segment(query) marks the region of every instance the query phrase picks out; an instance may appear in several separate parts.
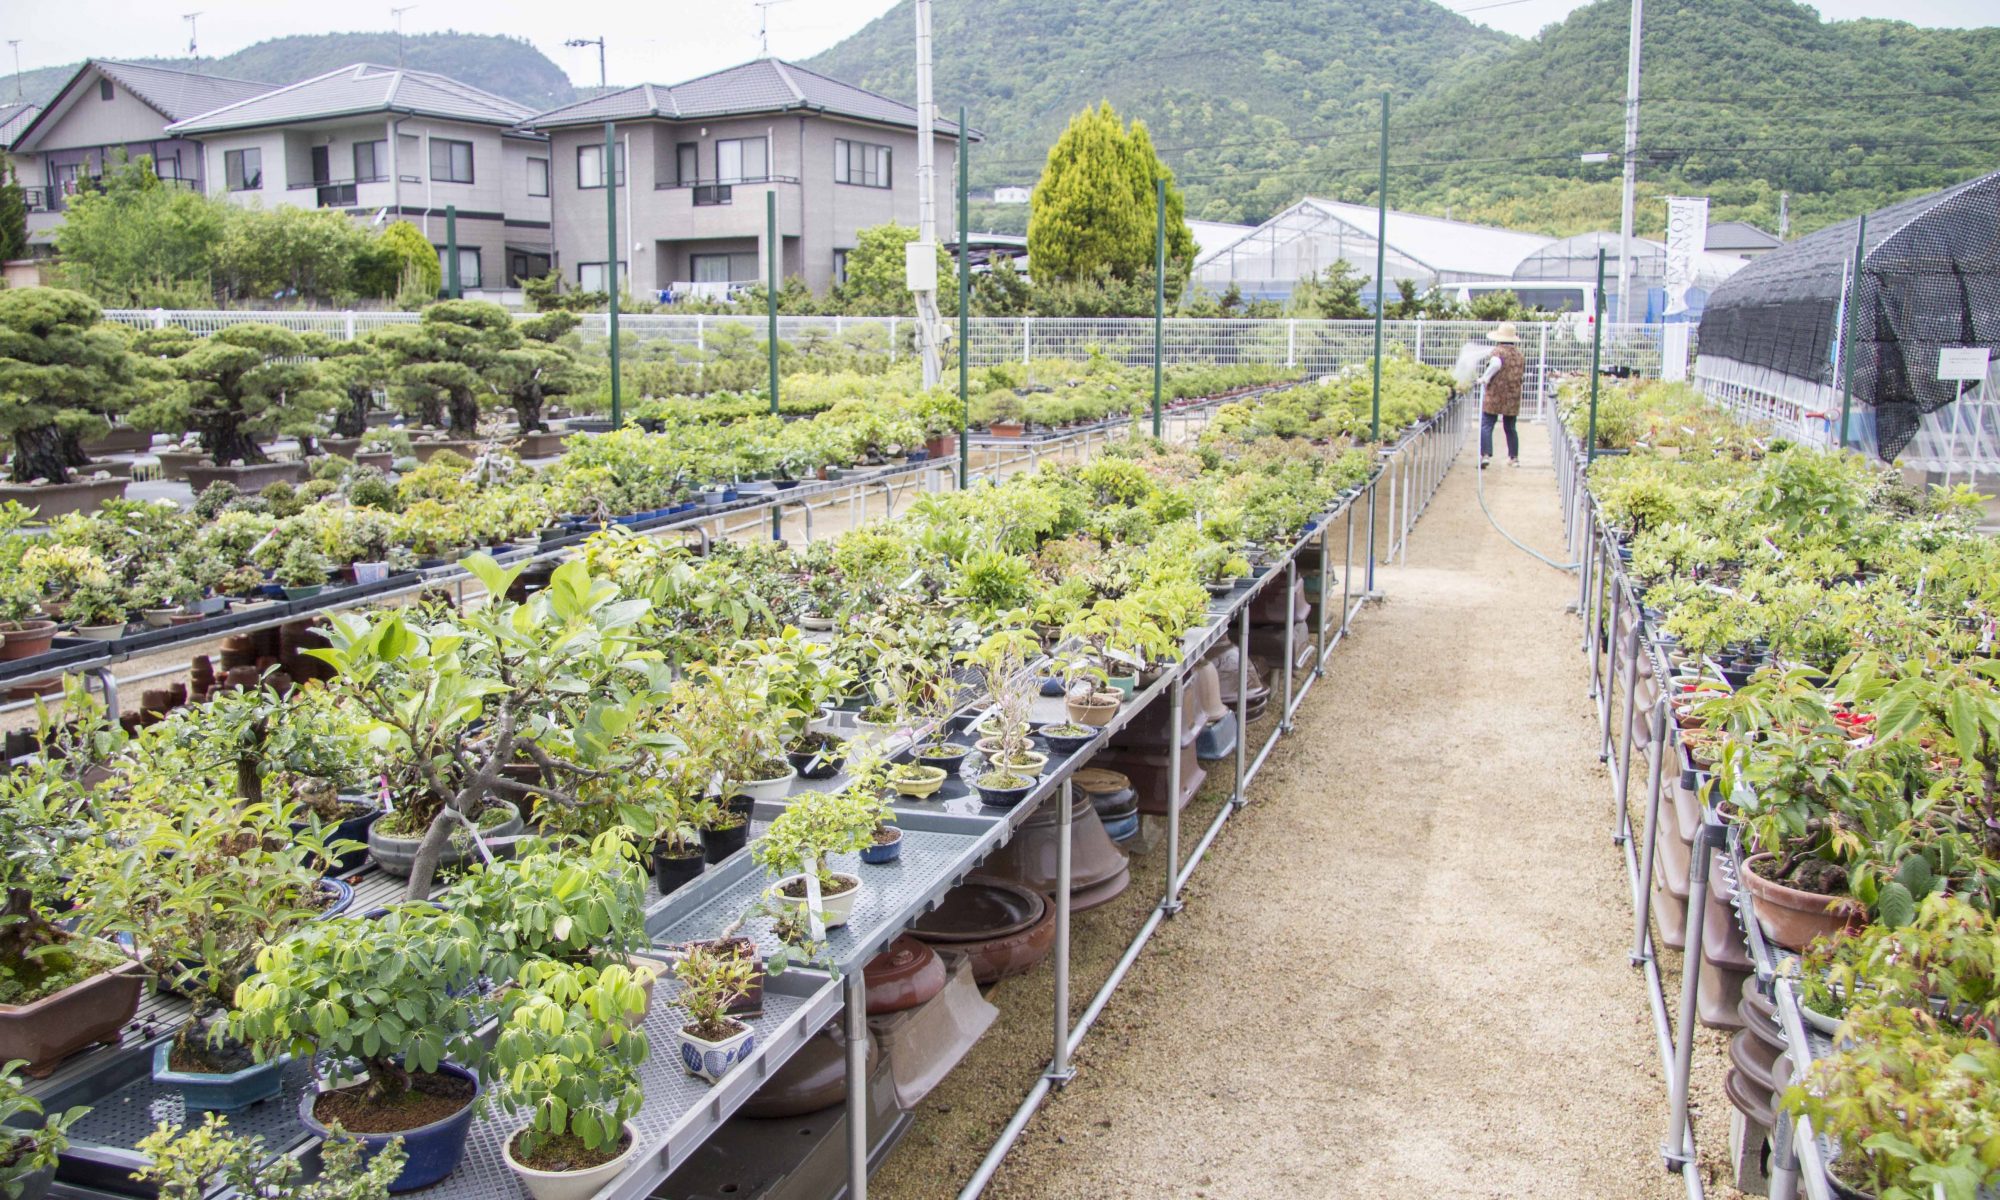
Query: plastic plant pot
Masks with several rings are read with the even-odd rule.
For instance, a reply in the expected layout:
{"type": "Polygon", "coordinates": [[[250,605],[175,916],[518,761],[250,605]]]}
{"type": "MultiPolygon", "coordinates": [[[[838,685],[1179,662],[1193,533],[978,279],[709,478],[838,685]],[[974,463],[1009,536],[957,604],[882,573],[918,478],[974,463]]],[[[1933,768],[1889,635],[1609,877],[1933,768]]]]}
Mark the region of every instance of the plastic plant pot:
{"type": "Polygon", "coordinates": [[[664,850],[665,843],[656,843],[652,852],[653,876],[658,890],[662,896],[670,895],[679,888],[699,877],[706,868],[707,862],[703,848],[697,848],[687,854],[673,855],[664,850]]]}
{"type": "Polygon", "coordinates": [[[636,1131],[628,1122],[623,1128],[628,1144],[626,1150],[610,1161],[593,1167],[569,1171],[541,1171],[520,1163],[513,1154],[515,1135],[509,1134],[503,1146],[503,1156],[509,1169],[519,1178],[534,1200],[586,1200],[595,1195],[612,1179],[630,1165],[640,1150],[640,1141],[636,1131]]]}

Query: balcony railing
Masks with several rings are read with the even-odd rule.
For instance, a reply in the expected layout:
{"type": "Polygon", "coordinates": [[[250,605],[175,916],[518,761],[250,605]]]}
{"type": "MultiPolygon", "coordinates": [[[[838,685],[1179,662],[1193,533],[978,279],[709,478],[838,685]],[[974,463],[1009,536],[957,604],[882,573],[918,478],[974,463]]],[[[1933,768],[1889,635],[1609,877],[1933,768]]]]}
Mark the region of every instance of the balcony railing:
{"type": "Polygon", "coordinates": [[[665,181],[655,183],[656,190],[670,190],[685,189],[691,191],[693,205],[699,207],[733,204],[733,187],[770,184],[796,184],[801,181],[796,177],[769,175],[765,176],[737,179],[726,182],[695,182],[665,181]]]}
{"type": "Polygon", "coordinates": [[[289,184],[287,190],[295,192],[310,189],[316,192],[316,206],[321,207],[354,207],[358,202],[358,185],[386,181],[386,175],[348,180],[318,180],[289,184]]]}

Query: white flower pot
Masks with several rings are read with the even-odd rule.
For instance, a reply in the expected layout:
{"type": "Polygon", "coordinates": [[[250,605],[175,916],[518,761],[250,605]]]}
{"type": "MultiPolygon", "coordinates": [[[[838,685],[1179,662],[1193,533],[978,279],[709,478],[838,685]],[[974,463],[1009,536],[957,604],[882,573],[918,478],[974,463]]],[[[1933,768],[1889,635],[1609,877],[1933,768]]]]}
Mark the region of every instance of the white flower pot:
{"type": "Polygon", "coordinates": [[[796,771],[788,767],[784,774],[763,780],[738,782],[733,786],[737,794],[749,796],[756,801],[776,801],[784,799],[788,794],[797,775],[796,771]]]}
{"type": "Polygon", "coordinates": [[[690,1074],[714,1083],[751,1053],[755,1045],[755,1030],[747,1021],[737,1018],[743,1027],[740,1032],[722,1041],[712,1042],[698,1037],[677,1026],[675,1034],[683,1067],[690,1074]]]}
{"type": "Polygon", "coordinates": [[[510,1135],[502,1148],[507,1166],[519,1177],[534,1200],[589,1200],[636,1159],[640,1146],[640,1141],[632,1124],[628,1123],[623,1127],[629,1143],[626,1150],[615,1159],[599,1166],[577,1171],[553,1172],[536,1170],[523,1165],[514,1158],[512,1151],[514,1137],[510,1135]]]}
{"type": "MultiPolygon", "coordinates": [[[[836,872],[834,878],[852,882],[854,886],[833,896],[822,896],[821,904],[823,923],[828,929],[846,924],[862,891],[862,884],[859,876],[836,872]]],[[[783,889],[792,882],[803,880],[804,875],[790,875],[779,880],[774,886],[773,895],[779,902],[794,904],[803,909],[809,903],[804,899],[787,895],[783,889]]]]}

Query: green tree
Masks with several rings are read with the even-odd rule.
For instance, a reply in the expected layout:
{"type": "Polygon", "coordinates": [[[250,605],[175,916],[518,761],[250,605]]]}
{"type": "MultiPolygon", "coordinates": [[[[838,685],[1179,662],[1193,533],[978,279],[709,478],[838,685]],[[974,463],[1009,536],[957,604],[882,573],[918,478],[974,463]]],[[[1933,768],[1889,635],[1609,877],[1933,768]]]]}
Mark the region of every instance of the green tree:
{"type": "Polygon", "coordinates": [[[12,479],[19,484],[41,479],[54,483],[69,482],[69,468],[85,463],[80,440],[103,431],[106,416],[118,411],[131,394],[135,377],[127,336],[120,328],[103,322],[97,302],[78,292],[49,288],[0,290],[0,433],[13,443],[12,479]]]}
{"type": "Polygon", "coordinates": [[[56,236],[60,280],[105,304],[117,306],[202,306],[214,302],[210,271],[232,213],[228,202],[160,182],[148,157],[111,164],[95,188],[83,190],[71,198],[56,236]]]}
{"type": "Polygon", "coordinates": [[[267,462],[256,436],[313,436],[322,430],[321,418],[339,399],[309,355],[309,346],[301,336],[269,323],[252,322],[227,326],[204,338],[174,326],[142,332],[138,348],[159,358],[171,383],[163,394],[133,409],[132,420],[140,425],[169,432],[198,434],[204,450],[217,466],[267,462]]]}
{"type": "Polygon", "coordinates": [[[216,276],[224,297],[255,302],[300,301],[329,305],[343,303],[363,295],[378,297],[393,295],[400,272],[400,256],[393,274],[377,247],[378,240],[342,212],[285,206],[269,210],[234,210],[216,252],[216,276]]]}
{"type": "Polygon", "coordinates": [[[442,268],[437,251],[417,226],[406,220],[398,220],[389,224],[376,239],[378,249],[388,260],[394,281],[391,292],[399,298],[420,297],[424,301],[435,299],[442,289],[442,268]]]}
{"type": "Polygon", "coordinates": [[[1469,315],[1473,320],[1497,322],[1523,319],[1529,312],[1521,303],[1516,293],[1511,290],[1502,290],[1474,296],[1469,302],[1469,315]]]}
{"type": "MultiPolygon", "coordinates": [[[[855,247],[847,253],[845,282],[837,289],[837,298],[847,313],[855,315],[896,315],[914,312],[914,298],[905,285],[905,245],[917,240],[920,232],[913,227],[890,223],[861,229],[857,234],[855,247]]],[[[941,244],[936,246],[940,299],[950,290],[955,298],[954,265],[941,244]]]]}
{"type": "Polygon", "coordinates": [[[518,349],[523,337],[509,311],[489,301],[445,301],[426,308],[418,324],[387,327],[375,335],[405,401],[416,405],[426,424],[444,423],[454,439],[476,437],[482,397],[495,393],[491,380],[500,369],[503,353],[518,349]]]}
{"type": "Polygon", "coordinates": [[[1106,273],[1114,280],[1130,281],[1150,272],[1155,258],[1156,179],[1167,179],[1168,291],[1177,296],[1191,268],[1195,247],[1184,218],[1184,200],[1140,121],[1125,130],[1108,102],[1077,114],[1049,152],[1041,179],[1031,196],[1028,234],[1030,259],[1038,282],[1087,279],[1106,273]]]}
{"type": "Polygon", "coordinates": [[[26,220],[27,211],[25,194],[11,160],[0,157],[0,261],[24,258],[28,255],[26,220]]]}
{"type": "Polygon", "coordinates": [[[520,336],[519,345],[499,352],[494,379],[514,410],[521,433],[548,429],[542,413],[548,397],[572,394],[584,388],[590,382],[566,338],[580,324],[576,313],[557,310],[519,323],[516,328],[520,336]]]}
{"type": "Polygon", "coordinates": [[[1361,292],[1370,281],[1343,258],[1337,260],[1322,273],[1302,279],[1294,290],[1293,308],[1330,320],[1347,320],[1367,318],[1373,315],[1372,310],[1361,302],[1361,292]]]}
{"type": "Polygon", "coordinates": [[[334,408],[333,435],[342,438],[358,438],[366,433],[369,406],[375,392],[388,381],[388,368],[376,342],[370,338],[340,339],[322,334],[311,333],[303,335],[308,352],[320,365],[326,387],[338,392],[343,400],[334,408]]]}

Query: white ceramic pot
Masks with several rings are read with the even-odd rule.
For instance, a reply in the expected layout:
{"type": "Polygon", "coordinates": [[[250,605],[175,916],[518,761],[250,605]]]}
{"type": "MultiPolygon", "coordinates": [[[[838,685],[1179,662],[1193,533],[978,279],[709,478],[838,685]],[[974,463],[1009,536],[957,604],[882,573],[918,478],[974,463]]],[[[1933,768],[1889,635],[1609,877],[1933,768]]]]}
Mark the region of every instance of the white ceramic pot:
{"type": "Polygon", "coordinates": [[[734,785],[735,793],[748,796],[757,801],[776,801],[784,799],[788,794],[797,775],[796,771],[788,767],[784,774],[763,780],[738,782],[734,785]]]}
{"type": "Polygon", "coordinates": [[[124,636],[126,628],[124,623],[87,626],[77,626],[74,631],[74,635],[80,638],[99,641],[111,641],[124,636]]]}
{"type": "Polygon", "coordinates": [[[743,1027],[740,1032],[723,1041],[712,1042],[698,1037],[677,1026],[675,1035],[684,1069],[690,1074],[714,1083],[751,1053],[755,1045],[755,1030],[747,1021],[737,1018],[743,1027]]]}
{"type": "MultiPolygon", "coordinates": [[[[835,895],[822,897],[822,913],[824,926],[831,928],[846,924],[861,893],[862,883],[857,875],[835,872],[835,879],[849,881],[855,885],[835,895]]],[[[784,889],[793,882],[803,880],[804,875],[790,875],[779,880],[774,886],[773,896],[781,902],[793,903],[804,909],[807,903],[804,899],[792,897],[786,894],[784,889]]]]}
{"type": "Polygon", "coordinates": [[[585,1170],[558,1172],[539,1171],[525,1166],[516,1160],[512,1152],[514,1137],[510,1135],[502,1148],[507,1166],[519,1177],[534,1200],[589,1200],[636,1159],[641,1144],[635,1130],[628,1122],[624,1127],[629,1144],[624,1152],[609,1162],[585,1170]]]}

